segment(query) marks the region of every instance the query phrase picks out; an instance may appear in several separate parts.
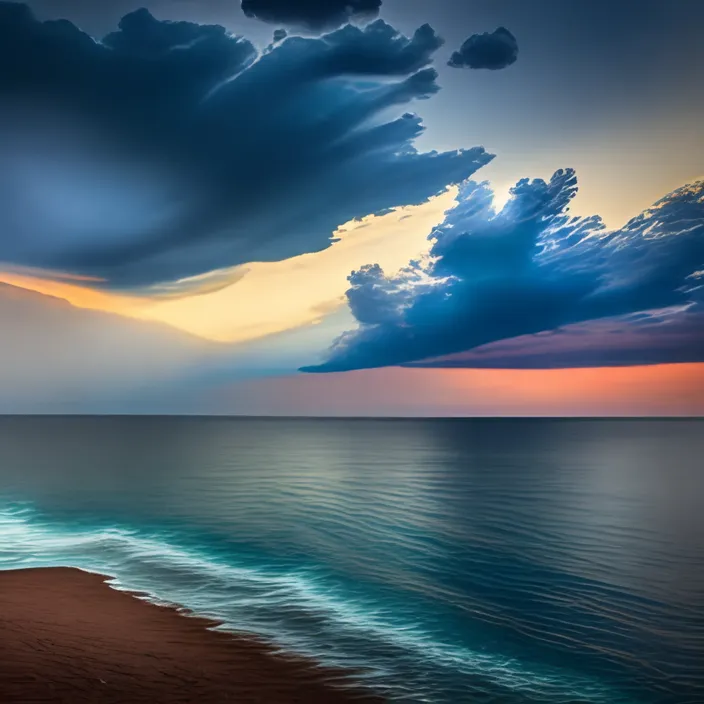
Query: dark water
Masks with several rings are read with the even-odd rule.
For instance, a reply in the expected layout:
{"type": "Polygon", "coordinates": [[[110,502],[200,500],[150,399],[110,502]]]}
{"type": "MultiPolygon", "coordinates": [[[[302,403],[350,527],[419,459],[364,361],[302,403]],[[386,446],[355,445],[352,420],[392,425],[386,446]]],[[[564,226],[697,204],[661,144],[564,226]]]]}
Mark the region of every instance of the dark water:
{"type": "Polygon", "coordinates": [[[229,626],[266,636],[281,646],[364,671],[364,680],[398,702],[536,702],[682,704],[704,701],[704,421],[337,420],[4,418],[0,420],[0,567],[67,564],[116,575],[118,583],[223,619],[229,626]]]}

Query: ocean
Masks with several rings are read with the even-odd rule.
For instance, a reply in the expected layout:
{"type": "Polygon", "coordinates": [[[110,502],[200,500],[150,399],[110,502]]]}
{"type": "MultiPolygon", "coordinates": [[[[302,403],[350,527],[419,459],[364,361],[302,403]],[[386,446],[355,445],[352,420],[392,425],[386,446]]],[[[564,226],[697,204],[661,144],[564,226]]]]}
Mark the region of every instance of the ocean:
{"type": "Polygon", "coordinates": [[[255,634],[282,649],[355,671],[354,679],[398,702],[466,703],[697,704],[704,702],[704,420],[536,420],[496,419],[408,420],[95,417],[1,417],[0,422],[0,569],[63,565],[109,574],[115,587],[146,592],[157,603],[176,603],[222,622],[224,628],[255,634]]]}

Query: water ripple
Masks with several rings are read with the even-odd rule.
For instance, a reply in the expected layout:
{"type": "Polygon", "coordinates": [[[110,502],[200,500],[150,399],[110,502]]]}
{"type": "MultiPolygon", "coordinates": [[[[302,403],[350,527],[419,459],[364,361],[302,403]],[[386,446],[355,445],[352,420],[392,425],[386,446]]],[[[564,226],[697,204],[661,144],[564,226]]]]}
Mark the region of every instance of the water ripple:
{"type": "Polygon", "coordinates": [[[363,681],[398,702],[525,702],[565,704],[689,704],[704,700],[704,537],[699,516],[704,495],[704,424],[695,422],[413,421],[293,421],[138,419],[2,419],[0,433],[0,567],[71,565],[112,575],[115,587],[140,591],[222,621],[226,627],[267,638],[280,647],[362,672],[363,681]]]}

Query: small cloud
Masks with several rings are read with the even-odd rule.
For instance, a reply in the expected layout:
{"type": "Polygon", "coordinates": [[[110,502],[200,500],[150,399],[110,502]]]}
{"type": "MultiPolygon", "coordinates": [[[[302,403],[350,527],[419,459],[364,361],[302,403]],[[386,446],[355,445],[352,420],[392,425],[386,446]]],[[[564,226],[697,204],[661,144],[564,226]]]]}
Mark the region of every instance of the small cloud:
{"type": "Polygon", "coordinates": [[[480,34],[474,34],[463,43],[459,50],[453,53],[448,63],[449,66],[456,68],[487,69],[494,70],[503,69],[514,63],[518,56],[518,44],[516,39],[510,31],[503,27],[499,27],[492,33],[487,32],[480,34]]]}
{"type": "Polygon", "coordinates": [[[242,0],[241,7],[246,16],[270,23],[281,24],[317,32],[337,28],[352,20],[370,20],[377,16],[382,4],[381,0],[242,0]]]}

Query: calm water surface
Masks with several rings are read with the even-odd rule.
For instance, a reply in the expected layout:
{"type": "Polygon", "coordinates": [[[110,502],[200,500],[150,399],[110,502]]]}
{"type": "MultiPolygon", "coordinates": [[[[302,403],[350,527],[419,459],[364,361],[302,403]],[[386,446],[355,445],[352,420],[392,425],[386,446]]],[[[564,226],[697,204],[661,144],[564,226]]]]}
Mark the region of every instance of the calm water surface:
{"type": "Polygon", "coordinates": [[[224,621],[226,627],[262,635],[282,647],[360,670],[363,681],[398,702],[514,702],[634,704],[703,704],[704,686],[704,421],[400,420],[302,420],[122,418],[0,418],[0,568],[46,565],[72,565],[113,575],[117,586],[148,591],[158,601],[173,601],[224,621]]]}

